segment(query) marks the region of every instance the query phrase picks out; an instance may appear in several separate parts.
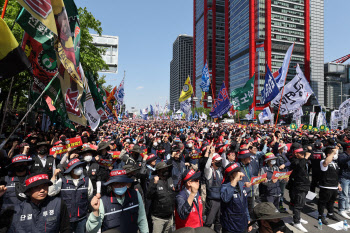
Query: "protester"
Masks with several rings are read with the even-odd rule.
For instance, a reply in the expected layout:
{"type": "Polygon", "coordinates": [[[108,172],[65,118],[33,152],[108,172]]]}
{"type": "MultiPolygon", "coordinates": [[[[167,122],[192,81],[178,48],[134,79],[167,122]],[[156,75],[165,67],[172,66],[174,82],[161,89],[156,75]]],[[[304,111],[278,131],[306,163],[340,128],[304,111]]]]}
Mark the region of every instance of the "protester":
{"type": "Polygon", "coordinates": [[[54,157],[50,155],[49,154],[50,145],[46,142],[40,142],[36,144],[37,152],[37,156],[33,156],[34,163],[31,167],[30,173],[44,173],[49,175],[49,179],[53,176],[53,172],[56,170],[56,166],[54,157]]]}
{"type": "Polygon", "coordinates": [[[348,214],[350,211],[350,205],[349,201],[350,195],[350,168],[349,164],[350,160],[350,143],[346,143],[345,145],[344,143],[344,152],[339,155],[338,162],[340,169],[340,176],[339,174],[340,179],[341,189],[343,189],[339,193],[339,212],[344,218],[349,219],[350,219],[349,215],[348,214]]]}

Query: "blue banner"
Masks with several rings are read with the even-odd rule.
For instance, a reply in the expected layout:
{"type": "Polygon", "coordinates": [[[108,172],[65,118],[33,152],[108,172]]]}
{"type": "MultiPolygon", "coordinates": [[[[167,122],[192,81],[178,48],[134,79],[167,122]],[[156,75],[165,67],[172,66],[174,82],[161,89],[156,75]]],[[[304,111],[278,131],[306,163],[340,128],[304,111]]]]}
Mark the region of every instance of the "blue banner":
{"type": "Polygon", "coordinates": [[[264,87],[262,91],[261,92],[262,99],[261,100],[261,104],[265,104],[273,100],[279,93],[279,88],[278,88],[274,78],[267,64],[266,66],[266,71],[264,87]]]}
{"type": "Polygon", "coordinates": [[[202,70],[202,81],[200,85],[201,88],[203,92],[208,92],[209,90],[210,82],[210,78],[208,66],[207,61],[206,63],[202,70]]]}
{"type": "Polygon", "coordinates": [[[223,82],[221,89],[218,96],[210,113],[210,116],[213,118],[218,118],[227,113],[232,106],[229,99],[229,95],[225,86],[225,82],[223,82]]]}
{"type": "Polygon", "coordinates": [[[153,107],[154,106],[150,105],[150,113],[153,117],[154,114],[153,107]]]}

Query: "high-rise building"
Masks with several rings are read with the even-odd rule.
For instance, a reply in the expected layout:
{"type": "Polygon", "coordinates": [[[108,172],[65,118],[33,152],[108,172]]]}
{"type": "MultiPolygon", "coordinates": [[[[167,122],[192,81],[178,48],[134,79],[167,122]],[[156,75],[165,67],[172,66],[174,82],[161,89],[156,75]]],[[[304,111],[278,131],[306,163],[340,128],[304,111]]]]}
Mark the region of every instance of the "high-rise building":
{"type": "MultiPolygon", "coordinates": [[[[202,74],[202,70],[206,62],[208,62],[209,71],[210,71],[212,79],[212,84],[210,87],[209,94],[211,97],[214,93],[214,100],[220,90],[223,81],[226,80],[226,86],[228,83],[228,75],[224,72],[229,70],[225,68],[227,59],[226,58],[226,50],[227,46],[225,44],[229,38],[225,37],[228,25],[226,16],[227,15],[226,8],[227,0],[194,0],[194,20],[193,18],[194,26],[194,57],[193,74],[194,74],[192,82],[194,85],[194,91],[197,98],[201,99],[201,91],[200,86],[202,74]]],[[[204,106],[207,106],[207,102],[205,102],[204,106]]],[[[197,101],[197,107],[199,104],[197,101]]]]}
{"type": "Polygon", "coordinates": [[[100,48],[102,48],[106,49],[105,53],[102,56],[102,58],[106,63],[109,67],[109,70],[102,70],[99,72],[118,73],[118,58],[119,42],[119,38],[118,36],[114,36],[102,35],[100,36],[96,34],[90,34],[93,38],[92,44],[100,48]]]}
{"type": "Polygon", "coordinates": [[[174,104],[177,111],[180,107],[180,104],[178,100],[182,89],[185,82],[188,76],[191,77],[193,76],[192,71],[193,73],[193,37],[186,35],[179,35],[176,39],[173,44],[173,58],[170,64],[170,109],[173,110],[174,104]]]}
{"type": "Polygon", "coordinates": [[[216,89],[221,85],[223,80],[229,84],[229,92],[244,85],[248,79],[255,75],[256,79],[256,98],[258,104],[265,79],[265,64],[267,63],[273,72],[277,71],[282,65],[285,54],[291,44],[295,43],[287,80],[291,80],[295,75],[295,68],[298,63],[308,79],[311,85],[321,105],[324,97],[323,76],[323,20],[324,0],[223,0],[220,7],[217,7],[219,1],[211,0],[198,1],[194,0],[194,37],[195,48],[194,71],[196,75],[197,86],[196,97],[200,97],[199,87],[201,72],[205,60],[208,59],[216,89]],[[222,63],[224,78],[218,77],[212,68],[212,60],[209,54],[213,54],[213,50],[220,42],[225,45],[224,60],[219,59],[222,63]],[[210,21],[210,15],[215,15],[219,9],[224,13],[224,25],[210,21]],[[208,43],[208,38],[217,38],[213,34],[218,28],[222,29],[223,41],[217,39],[208,43]]]}

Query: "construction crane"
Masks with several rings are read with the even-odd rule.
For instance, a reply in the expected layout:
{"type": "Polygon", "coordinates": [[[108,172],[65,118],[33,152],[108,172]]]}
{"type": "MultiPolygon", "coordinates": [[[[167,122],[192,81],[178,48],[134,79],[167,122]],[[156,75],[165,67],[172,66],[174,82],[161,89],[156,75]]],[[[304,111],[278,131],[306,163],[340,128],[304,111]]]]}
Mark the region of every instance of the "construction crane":
{"type": "Polygon", "coordinates": [[[350,60],[350,54],[346,55],[331,62],[336,63],[345,63],[349,58],[350,60]]]}

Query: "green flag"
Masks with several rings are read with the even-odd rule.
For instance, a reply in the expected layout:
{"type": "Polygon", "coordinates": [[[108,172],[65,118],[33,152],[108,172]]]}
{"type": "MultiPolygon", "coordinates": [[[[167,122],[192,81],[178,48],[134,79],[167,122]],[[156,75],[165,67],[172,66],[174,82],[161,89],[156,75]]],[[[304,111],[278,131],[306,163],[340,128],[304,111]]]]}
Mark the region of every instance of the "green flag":
{"type": "Polygon", "coordinates": [[[76,63],[78,65],[80,61],[80,42],[81,34],[79,17],[78,10],[73,0],[64,0],[64,4],[66,8],[68,18],[70,26],[71,32],[71,34],[73,38],[74,49],[75,53],[76,63]]]}
{"type": "Polygon", "coordinates": [[[243,110],[248,109],[251,104],[252,104],[254,95],[254,85],[255,75],[251,78],[250,78],[244,86],[236,89],[231,92],[230,96],[232,99],[232,103],[234,107],[235,110],[243,110]]]}

